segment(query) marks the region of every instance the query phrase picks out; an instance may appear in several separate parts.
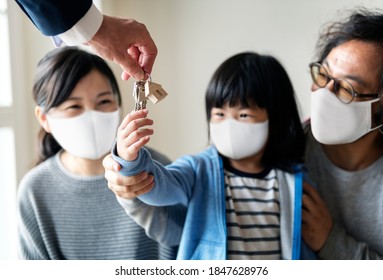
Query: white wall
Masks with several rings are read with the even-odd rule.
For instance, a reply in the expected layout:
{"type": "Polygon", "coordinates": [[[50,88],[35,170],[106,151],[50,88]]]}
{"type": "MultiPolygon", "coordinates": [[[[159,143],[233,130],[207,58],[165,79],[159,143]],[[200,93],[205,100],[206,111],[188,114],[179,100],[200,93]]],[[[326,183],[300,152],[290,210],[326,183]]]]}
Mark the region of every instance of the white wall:
{"type": "Polygon", "coordinates": [[[16,129],[15,127],[16,163],[17,166],[16,171],[17,182],[19,182],[23,175],[34,165],[36,158],[35,143],[36,143],[38,124],[34,116],[34,108],[35,106],[32,95],[32,91],[33,79],[37,63],[45,53],[54,48],[51,39],[42,35],[34,26],[24,14],[18,6],[15,1],[8,1],[11,56],[12,84],[14,101],[13,108],[15,117],[16,129]]]}
{"type": "MultiPolygon", "coordinates": [[[[337,10],[362,5],[369,7],[383,8],[383,1],[379,0],[354,1],[350,0],[323,0],[319,1],[287,0],[164,0],[103,0],[102,4],[104,12],[111,15],[134,18],[146,25],[158,46],[159,52],[152,75],[153,81],[162,84],[169,94],[167,98],[156,105],[148,104],[150,115],[155,121],[155,134],[149,144],[174,159],[186,153],[194,153],[204,148],[207,143],[207,130],[204,106],[204,95],[207,84],[213,72],[221,62],[233,54],[244,51],[252,51],[271,54],[277,57],[286,68],[294,84],[302,110],[302,117],[309,115],[310,82],[308,63],[314,59],[314,48],[320,27],[324,23],[337,17],[337,10]]],[[[24,26],[24,47],[19,49],[25,60],[17,67],[25,72],[25,79],[19,81],[25,83],[25,91],[19,93],[27,95],[26,100],[30,100],[33,71],[38,59],[51,47],[50,40],[39,34],[27,19],[24,26]]],[[[132,92],[133,81],[120,82],[126,110],[131,110],[133,105],[132,92]]],[[[26,121],[33,128],[35,123],[31,108],[26,121]]],[[[29,131],[28,139],[35,139],[35,132],[29,131]]],[[[113,66],[117,76],[121,76],[119,67],[113,66]]]]}
{"type": "MultiPolygon", "coordinates": [[[[337,10],[362,5],[383,8],[383,1],[379,0],[372,1],[330,0],[313,1],[293,0],[198,0],[191,1],[170,0],[117,0],[112,1],[103,1],[105,13],[126,17],[133,17],[147,26],[158,47],[159,52],[152,75],[153,81],[160,83],[168,92],[168,98],[156,105],[150,104],[148,106],[155,121],[155,133],[150,144],[174,159],[183,154],[197,152],[207,145],[207,130],[204,106],[204,95],[207,84],[214,70],[227,58],[236,53],[248,50],[275,55],[286,68],[293,82],[301,106],[302,117],[309,115],[310,83],[308,65],[315,57],[315,46],[319,31],[322,24],[337,17],[337,10]]],[[[122,86],[131,108],[131,83],[126,83],[122,86]]]]}

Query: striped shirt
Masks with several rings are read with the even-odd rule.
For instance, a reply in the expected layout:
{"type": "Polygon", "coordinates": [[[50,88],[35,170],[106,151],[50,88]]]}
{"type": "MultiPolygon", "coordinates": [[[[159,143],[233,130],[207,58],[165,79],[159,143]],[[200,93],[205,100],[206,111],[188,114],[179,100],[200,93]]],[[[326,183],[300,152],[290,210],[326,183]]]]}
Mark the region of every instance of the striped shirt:
{"type": "Polygon", "coordinates": [[[280,222],[279,187],[275,170],[270,169],[258,174],[250,174],[235,170],[231,166],[229,170],[225,169],[226,214],[228,252],[228,259],[236,260],[263,259],[268,260],[281,258],[280,233],[280,222]]]}

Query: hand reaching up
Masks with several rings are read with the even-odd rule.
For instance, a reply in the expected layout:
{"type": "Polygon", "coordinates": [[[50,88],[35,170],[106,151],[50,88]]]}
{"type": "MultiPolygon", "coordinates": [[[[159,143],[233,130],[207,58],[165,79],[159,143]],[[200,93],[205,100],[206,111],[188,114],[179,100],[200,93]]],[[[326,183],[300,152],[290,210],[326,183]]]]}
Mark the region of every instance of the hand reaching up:
{"type": "Polygon", "coordinates": [[[138,155],[139,149],[149,142],[150,136],[154,133],[153,129],[145,127],[153,124],[153,120],[147,118],[148,110],[144,109],[139,111],[134,111],[128,114],[124,119],[118,129],[117,136],[117,155],[127,161],[134,161],[138,155]]]}

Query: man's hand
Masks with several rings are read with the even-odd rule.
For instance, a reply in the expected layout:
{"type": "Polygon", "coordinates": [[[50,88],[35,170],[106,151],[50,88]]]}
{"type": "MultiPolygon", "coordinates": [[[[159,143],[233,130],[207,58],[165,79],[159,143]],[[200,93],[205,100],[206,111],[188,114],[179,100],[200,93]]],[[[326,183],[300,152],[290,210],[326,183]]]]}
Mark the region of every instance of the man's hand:
{"type": "Polygon", "coordinates": [[[329,211],[326,205],[315,188],[308,184],[309,183],[304,182],[303,192],[303,196],[302,223],[302,235],[303,239],[310,248],[314,251],[318,251],[322,248],[325,243],[332,228],[333,224],[333,220],[329,211]]]}
{"type": "Polygon", "coordinates": [[[119,64],[124,71],[120,77],[124,80],[128,80],[130,76],[138,80],[146,79],[145,73],[151,73],[155,59],[157,55],[157,48],[147,29],[144,24],[138,22],[133,19],[126,19],[104,15],[102,25],[95,35],[87,44],[99,55],[104,58],[119,64]]]}

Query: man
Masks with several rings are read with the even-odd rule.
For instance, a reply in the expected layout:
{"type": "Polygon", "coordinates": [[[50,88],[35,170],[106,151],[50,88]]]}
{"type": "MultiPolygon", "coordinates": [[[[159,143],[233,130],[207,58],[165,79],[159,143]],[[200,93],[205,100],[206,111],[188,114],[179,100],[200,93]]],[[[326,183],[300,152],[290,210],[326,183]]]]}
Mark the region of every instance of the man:
{"type": "Polygon", "coordinates": [[[121,76],[125,81],[131,76],[138,80],[145,78],[145,73],[151,73],[152,68],[157,54],[157,49],[148,31],[144,25],[132,19],[125,19],[103,15],[90,0],[37,0],[33,1],[27,0],[15,0],[21,8],[41,32],[47,36],[52,36],[57,47],[63,42],[70,46],[84,44],[88,45],[99,55],[104,58],[119,64],[124,71],[121,76]]]}
{"type": "Polygon", "coordinates": [[[307,185],[304,190],[303,202],[302,227],[303,238],[309,247],[318,253],[320,259],[383,259],[383,137],[381,131],[382,127],[383,59],[383,14],[361,10],[355,12],[344,22],[334,24],[320,37],[318,63],[310,64],[313,81],[311,100],[311,132],[309,132],[305,158],[309,177],[316,186],[318,191],[307,185]]]}

